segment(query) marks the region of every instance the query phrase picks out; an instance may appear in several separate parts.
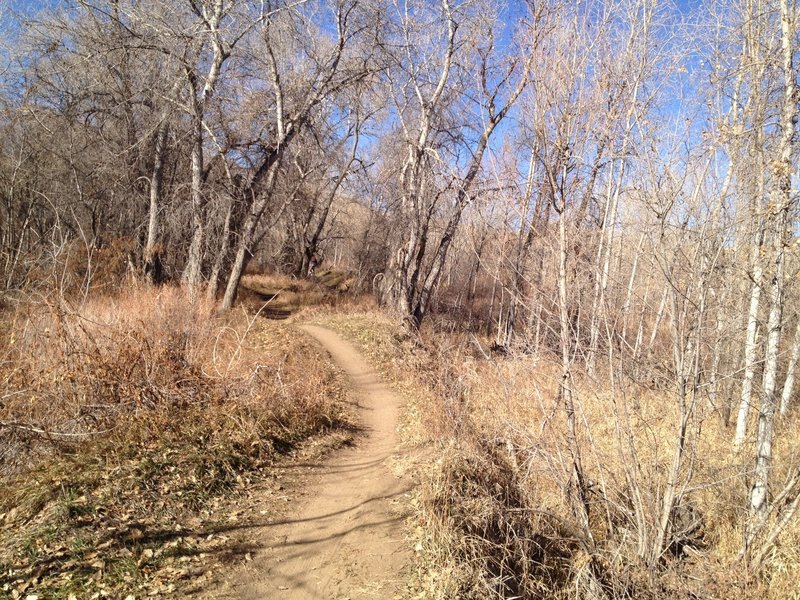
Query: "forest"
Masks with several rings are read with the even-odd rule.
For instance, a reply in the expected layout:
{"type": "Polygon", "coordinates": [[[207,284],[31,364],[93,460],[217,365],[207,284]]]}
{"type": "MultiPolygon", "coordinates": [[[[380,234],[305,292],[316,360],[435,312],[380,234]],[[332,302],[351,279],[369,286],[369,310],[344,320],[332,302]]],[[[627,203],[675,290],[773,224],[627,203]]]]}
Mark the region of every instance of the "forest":
{"type": "MultiPolygon", "coordinates": [[[[788,597],[799,592],[800,425],[795,400],[800,344],[800,248],[798,244],[798,4],[792,0],[98,0],[57,0],[44,4],[19,1],[0,4],[0,484],[11,490],[25,481],[63,491],[64,472],[43,478],[31,472],[56,457],[121,445],[123,422],[145,419],[151,439],[179,411],[214,410],[214,402],[235,402],[242,415],[236,427],[220,425],[214,436],[243,436],[240,447],[276,435],[266,421],[310,436],[336,421],[322,397],[318,415],[277,403],[263,420],[251,411],[257,393],[313,396],[324,378],[285,388],[278,365],[260,380],[257,358],[241,348],[255,321],[238,310],[249,299],[248,276],[306,288],[311,261],[349,278],[337,311],[363,314],[386,336],[379,350],[401,380],[415,374],[435,463],[426,469],[415,516],[427,532],[421,542],[426,598],[651,597],[788,597]]],[[[33,492],[0,492],[0,523],[33,492]]],[[[0,553],[0,566],[11,572],[18,563],[0,553]]],[[[29,524],[46,502],[41,498],[26,518],[29,524]]]]}

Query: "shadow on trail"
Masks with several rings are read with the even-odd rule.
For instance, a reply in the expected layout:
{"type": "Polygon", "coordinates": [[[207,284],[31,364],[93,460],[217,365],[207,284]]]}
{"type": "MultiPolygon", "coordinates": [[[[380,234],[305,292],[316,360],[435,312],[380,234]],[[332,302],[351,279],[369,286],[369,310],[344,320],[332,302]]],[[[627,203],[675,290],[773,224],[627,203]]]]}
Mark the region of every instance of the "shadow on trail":
{"type": "Polygon", "coordinates": [[[348,473],[361,471],[370,469],[383,463],[387,457],[381,457],[376,459],[368,461],[339,464],[330,465],[326,463],[316,462],[300,462],[288,465],[284,465],[273,467],[274,471],[291,471],[303,468],[315,469],[324,467],[327,473],[337,474],[338,473],[348,473]]]}

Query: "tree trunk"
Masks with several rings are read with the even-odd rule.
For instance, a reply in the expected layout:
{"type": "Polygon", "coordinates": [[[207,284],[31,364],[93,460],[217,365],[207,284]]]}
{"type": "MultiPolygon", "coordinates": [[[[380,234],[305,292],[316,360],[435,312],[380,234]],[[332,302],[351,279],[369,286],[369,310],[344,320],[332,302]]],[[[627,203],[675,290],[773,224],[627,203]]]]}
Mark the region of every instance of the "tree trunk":
{"type": "Polygon", "coordinates": [[[758,231],[757,240],[752,249],[751,253],[752,283],[747,321],[747,329],[745,345],[745,367],[742,385],[741,396],[737,419],[736,429],[733,446],[736,451],[740,449],[745,439],[750,406],[752,399],[753,384],[757,364],[758,318],[763,272],[760,255],[763,237],[763,231],[758,231]]]}
{"type": "Polygon", "coordinates": [[[230,199],[228,208],[225,219],[221,236],[221,242],[209,278],[207,288],[207,300],[211,302],[215,301],[218,293],[220,277],[224,267],[225,263],[229,260],[232,222],[234,218],[234,214],[236,207],[236,198],[232,196],[230,199]]]}
{"type": "Polygon", "coordinates": [[[785,251],[792,236],[790,215],[793,207],[791,191],[792,175],[792,145],[797,115],[797,90],[793,65],[794,39],[793,15],[794,3],[787,0],[780,0],[782,67],[784,79],[784,96],[781,109],[781,134],[778,159],[773,164],[774,170],[770,205],[777,211],[773,242],[774,247],[775,267],[771,289],[763,399],[759,416],[757,438],[757,454],[753,484],[750,494],[750,511],[761,520],[765,520],[769,507],[768,493],[769,487],[769,478],[772,462],[772,441],[774,430],[774,416],[776,407],[777,369],[782,323],[785,251]]]}
{"type": "Polygon", "coordinates": [[[222,310],[228,310],[232,307],[237,295],[239,283],[246,267],[252,255],[256,229],[271,197],[276,182],[279,163],[279,157],[274,157],[265,170],[261,170],[256,175],[258,179],[257,183],[261,183],[260,173],[264,176],[263,187],[256,199],[251,204],[250,209],[244,221],[231,268],[221,306],[222,310]]]}
{"type": "Polygon", "coordinates": [[[559,254],[558,293],[560,336],[560,349],[562,378],[560,390],[567,420],[567,438],[572,461],[572,472],[575,498],[571,498],[575,515],[579,521],[584,532],[590,535],[589,522],[589,505],[582,462],[582,456],[577,434],[577,423],[575,411],[571,364],[572,331],[568,308],[567,283],[567,240],[565,216],[563,209],[559,212],[559,254]]]}
{"type": "Polygon", "coordinates": [[[163,170],[169,126],[165,118],[157,128],[153,153],[154,161],[150,185],[150,197],[147,241],[144,250],[144,274],[148,282],[152,285],[156,285],[162,283],[164,279],[163,265],[158,247],[159,227],[159,215],[163,183],[163,170]]]}
{"type": "MultiPolygon", "coordinates": [[[[772,456],[773,423],[776,405],[776,393],[778,358],[782,324],[784,264],[784,232],[787,219],[779,217],[775,233],[775,267],[770,292],[770,310],[768,319],[763,388],[759,413],[756,446],[757,452],[754,480],[750,495],[750,511],[762,518],[768,507],[767,493],[772,456]]],[[[782,216],[788,212],[788,205],[785,212],[781,211],[782,216]]]]}
{"type": "Polygon", "coordinates": [[[781,416],[785,416],[788,412],[791,405],[791,401],[793,393],[796,374],[797,365],[800,358],[800,317],[798,320],[792,345],[789,363],[787,370],[786,378],[784,382],[781,399],[780,412],[781,416]]]}
{"type": "Polygon", "coordinates": [[[193,233],[183,277],[183,282],[189,287],[190,297],[194,298],[202,280],[202,269],[205,249],[206,219],[205,211],[206,199],[203,188],[206,177],[204,162],[204,137],[203,132],[205,116],[208,103],[214,93],[223,64],[231,51],[224,48],[218,27],[224,13],[224,0],[212,0],[207,11],[203,11],[202,17],[205,30],[209,36],[212,47],[212,59],[201,90],[198,96],[198,75],[191,67],[187,74],[191,88],[192,122],[192,141],[191,164],[192,185],[191,190],[192,222],[193,233]]]}
{"type": "MultiPolygon", "coordinates": [[[[517,237],[516,251],[513,265],[512,280],[505,324],[504,334],[499,342],[503,347],[509,347],[513,342],[517,316],[517,307],[522,301],[528,255],[533,241],[537,225],[536,214],[529,216],[530,208],[530,200],[532,196],[535,178],[536,152],[532,147],[530,155],[524,195],[524,208],[521,221],[522,225],[517,237]]],[[[537,207],[535,214],[539,212],[537,207]]]]}

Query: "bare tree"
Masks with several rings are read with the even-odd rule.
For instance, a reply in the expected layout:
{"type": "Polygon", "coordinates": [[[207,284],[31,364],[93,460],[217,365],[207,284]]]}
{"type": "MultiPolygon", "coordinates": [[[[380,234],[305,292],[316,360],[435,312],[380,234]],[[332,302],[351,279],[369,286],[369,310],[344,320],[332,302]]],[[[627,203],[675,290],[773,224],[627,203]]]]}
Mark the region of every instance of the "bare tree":
{"type": "Polygon", "coordinates": [[[793,142],[795,126],[798,116],[798,100],[796,78],[793,62],[795,36],[796,4],[780,0],[780,68],[783,92],[780,110],[780,136],[774,161],[770,197],[770,209],[774,211],[772,236],[774,268],[770,290],[770,307],[768,320],[763,392],[758,423],[755,477],[750,496],[751,511],[763,519],[769,507],[767,498],[772,460],[772,447],[774,431],[774,420],[777,403],[777,372],[782,326],[784,297],[786,249],[792,237],[790,217],[794,203],[791,192],[791,181],[793,169],[793,142]]]}
{"type": "MultiPolygon", "coordinates": [[[[372,58],[373,49],[357,48],[361,38],[373,42],[380,16],[365,3],[354,0],[338,0],[329,7],[335,36],[328,44],[317,44],[316,39],[322,33],[315,20],[316,15],[308,5],[293,7],[264,16],[260,30],[261,42],[260,61],[266,71],[271,111],[262,117],[265,121],[264,133],[269,133],[268,138],[259,142],[261,151],[247,186],[254,198],[243,222],[222,303],[224,310],[232,306],[242,274],[252,252],[259,224],[270,203],[281,163],[289,146],[302,128],[312,120],[314,110],[326,98],[362,80],[377,68],[372,58]],[[304,55],[308,57],[309,73],[291,70],[293,61],[304,55]]],[[[327,5],[320,3],[322,13],[327,5]]]]}
{"type": "MultiPolygon", "coordinates": [[[[452,243],[466,208],[471,200],[489,142],[498,125],[507,115],[527,84],[531,55],[497,60],[492,22],[484,23],[482,28],[489,33],[480,41],[476,38],[478,18],[467,10],[468,4],[454,6],[447,0],[443,0],[435,17],[408,2],[396,4],[396,8],[401,15],[398,45],[402,52],[393,58],[397,68],[390,72],[395,107],[405,146],[405,153],[399,175],[401,195],[399,213],[404,226],[384,278],[382,294],[383,302],[396,310],[414,329],[419,327],[427,313],[432,295],[438,284],[452,243]],[[448,109],[457,104],[470,82],[452,73],[458,52],[466,52],[471,45],[476,48],[476,57],[463,57],[467,61],[474,60],[478,75],[477,94],[482,125],[475,140],[468,143],[466,169],[461,173],[436,174],[443,165],[441,153],[454,152],[447,147],[444,125],[448,120],[448,109]],[[434,220],[445,198],[450,198],[449,214],[443,217],[444,226],[438,240],[431,244],[434,220]],[[425,53],[419,53],[418,38],[426,35],[431,42],[425,53]],[[427,18],[433,18],[434,31],[418,31],[427,18]],[[440,31],[447,32],[437,40],[440,31]]],[[[458,136],[457,129],[466,125],[458,122],[451,126],[450,136],[458,136]]]]}

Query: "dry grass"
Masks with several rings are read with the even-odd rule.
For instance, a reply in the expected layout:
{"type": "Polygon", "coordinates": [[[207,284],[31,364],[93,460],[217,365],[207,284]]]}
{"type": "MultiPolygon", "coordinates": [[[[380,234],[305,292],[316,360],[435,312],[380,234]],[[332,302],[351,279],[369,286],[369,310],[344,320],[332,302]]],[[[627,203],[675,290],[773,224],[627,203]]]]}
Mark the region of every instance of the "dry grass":
{"type": "Polygon", "coordinates": [[[342,303],[347,303],[354,297],[348,293],[352,288],[354,281],[353,277],[343,272],[327,270],[321,270],[312,278],[297,278],[275,274],[250,274],[243,277],[242,282],[244,293],[252,302],[263,301],[270,301],[273,306],[282,306],[295,309],[319,306],[323,305],[327,307],[336,306],[342,303]]]}
{"type": "MultiPolygon", "coordinates": [[[[570,452],[563,408],[559,398],[560,368],[550,356],[485,357],[473,339],[439,335],[410,340],[387,317],[367,313],[328,317],[325,321],[359,343],[374,363],[388,369],[409,402],[406,427],[416,442],[430,447],[429,462],[420,465],[422,484],[415,502],[416,546],[420,554],[420,587],[429,598],[727,598],[731,596],[773,598],[797,597],[800,530],[796,520],[783,534],[761,573],[750,572],[738,557],[747,515],[748,474],[754,456],[730,451],[732,434],[702,397],[698,403],[689,430],[686,459],[680,474],[688,482],[671,517],[671,540],[657,564],[647,564],[645,553],[660,516],[660,501],[675,447],[678,404],[671,390],[653,391],[639,385],[576,377],[579,438],[590,489],[590,540],[584,533],[574,511],[570,452]],[[643,522],[635,520],[634,494],[638,494],[643,522]]],[[[778,488],[800,462],[791,441],[800,435],[800,423],[794,417],[780,426],[773,479],[778,488]]]]}
{"type": "Polygon", "coordinates": [[[278,456],[310,436],[347,424],[341,377],[314,345],[289,327],[254,318],[240,309],[217,317],[212,306],[199,302],[192,305],[178,288],[132,289],[123,295],[93,299],[78,307],[62,301],[25,302],[4,315],[0,352],[0,496],[0,594],[36,589],[41,598],[91,595],[91,591],[147,590],[166,558],[158,548],[175,540],[174,526],[208,509],[221,496],[263,474],[278,456]]]}

